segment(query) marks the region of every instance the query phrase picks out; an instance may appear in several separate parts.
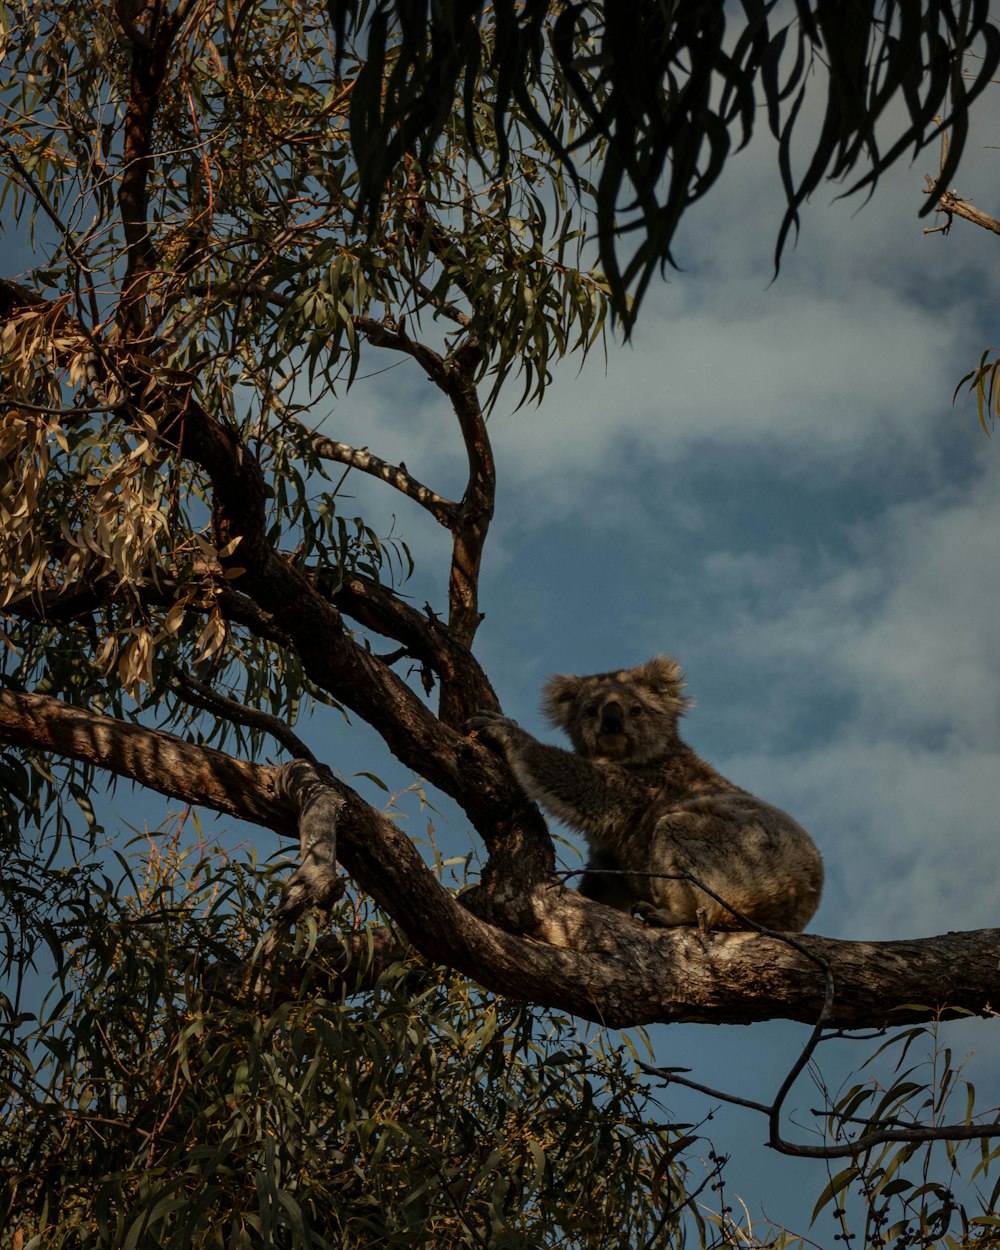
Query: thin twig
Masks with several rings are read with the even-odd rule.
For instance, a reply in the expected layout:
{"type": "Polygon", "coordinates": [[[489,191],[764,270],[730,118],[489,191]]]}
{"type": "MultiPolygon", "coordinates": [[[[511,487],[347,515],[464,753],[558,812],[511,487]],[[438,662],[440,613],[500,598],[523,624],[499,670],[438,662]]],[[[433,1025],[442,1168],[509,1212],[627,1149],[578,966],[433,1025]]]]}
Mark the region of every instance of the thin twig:
{"type": "Polygon", "coordinates": [[[306,760],[319,767],[319,761],[307,746],[298,738],[287,724],[277,716],[250,707],[236,700],[220,694],[209,686],[186,673],[180,671],[175,678],[175,688],[188,702],[254,729],[268,733],[284,745],[293,757],[306,760]]]}

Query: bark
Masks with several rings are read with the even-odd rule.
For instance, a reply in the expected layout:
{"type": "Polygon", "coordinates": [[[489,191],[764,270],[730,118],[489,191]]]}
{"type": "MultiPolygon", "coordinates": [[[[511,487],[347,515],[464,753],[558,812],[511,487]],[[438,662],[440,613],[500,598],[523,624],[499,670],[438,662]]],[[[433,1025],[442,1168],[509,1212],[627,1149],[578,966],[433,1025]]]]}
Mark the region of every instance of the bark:
{"type": "Polygon", "coordinates": [[[243,819],[288,837],[296,835],[296,821],[288,808],[275,795],[275,769],[237,760],[218,750],[192,744],[164,732],[101,715],[48,696],[0,689],[0,741],[19,747],[71,758],[132,780],[162,794],[243,819]]]}
{"type": "Polygon", "coordinates": [[[957,215],[977,225],[994,233],[1000,234],[1000,221],[961,198],[953,192],[947,191],[940,196],[936,209],[949,215],[957,215]]]}
{"type": "Polygon", "coordinates": [[[170,66],[173,41],[183,20],[185,4],[172,13],[162,0],[148,0],[130,15],[126,4],[116,3],[115,9],[129,48],[130,62],[129,91],[124,120],[122,174],[118,189],[118,201],[126,250],[127,263],[118,321],[129,336],[138,337],[145,329],[145,298],[149,277],[156,267],[157,259],[149,228],[149,182],[153,167],[153,138],[162,89],[170,66]]]}
{"type": "Polygon", "coordinates": [[[817,936],[740,933],[702,934],[694,929],[656,930],[581,896],[550,878],[516,892],[489,881],[460,898],[444,891],[402,830],[330,774],[303,761],[277,768],[240,762],[217,750],[189,744],[165,733],[73,707],[47,696],[0,689],[0,741],[84,761],[167,794],[244,819],[302,841],[305,850],[336,835],[337,855],[355,882],[395,919],[419,953],[429,960],[454,967],[494,991],[615,1027],[662,1022],[748,1023],[777,1017],[815,1023],[823,1009],[829,969],[835,993],[824,1022],[828,1027],[867,1028],[910,1023],[950,1014],[987,1013],[1000,998],[1000,930],[984,930],[902,942],[841,942],[817,936]]]}

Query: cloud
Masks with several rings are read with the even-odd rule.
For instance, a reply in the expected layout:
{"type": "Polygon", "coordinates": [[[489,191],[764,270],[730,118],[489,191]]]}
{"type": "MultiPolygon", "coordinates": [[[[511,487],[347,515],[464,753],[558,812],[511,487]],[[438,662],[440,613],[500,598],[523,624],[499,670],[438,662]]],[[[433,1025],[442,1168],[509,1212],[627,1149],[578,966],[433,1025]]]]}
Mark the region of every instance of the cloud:
{"type": "MultiPolygon", "coordinates": [[[[820,682],[846,711],[813,725],[807,740],[796,751],[778,730],[762,731],[765,748],[733,755],[724,766],[734,779],[789,807],[822,841],[832,876],[826,932],[869,938],[913,936],[996,923],[997,758],[1000,747],[1000,656],[995,643],[995,613],[1000,591],[1000,574],[994,537],[1000,527],[999,467],[993,459],[967,492],[946,491],[891,507],[855,532],[854,548],[832,575],[792,594],[783,555],[775,575],[786,588],[774,615],[741,616],[727,641],[747,663],[782,664],[781,693],[790,702],[798,686],[820,682]]],[[[729,568],[738,580],[748,573],[739,562],[710,557],[717,577],[729,568]]],[[[767,704],[769,717],[781,716],[781,697],[767,704]]]]}

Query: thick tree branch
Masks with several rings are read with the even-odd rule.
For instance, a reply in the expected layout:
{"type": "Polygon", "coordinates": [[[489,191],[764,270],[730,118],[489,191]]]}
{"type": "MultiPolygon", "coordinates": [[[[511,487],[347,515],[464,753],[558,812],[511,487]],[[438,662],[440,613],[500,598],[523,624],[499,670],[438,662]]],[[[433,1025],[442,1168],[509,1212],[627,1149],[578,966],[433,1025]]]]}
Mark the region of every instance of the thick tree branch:
{"type": "MultiPolygon", "coordinates": [[[[836,989],[826,1024],[845,1029],[905,1024],[958,1012],[985,1012],[1000,999],[1000,930],[986,930],[904,942],[864,943],[797,935],[794,943],[753,933],[701,934],[696,929],[655,930],[549,881],[529,888],[519,900],[516,934],[486,922],[469,909],[488,901],[482,891],[457,898],[441,887],[410,841],[393,822],[370,807],[349,786],[331,777],[326,779],[337,811],[337,853],[357,883],[391,914],[424,957],[453,967],[498,992],[618,1027],[655,1022],[743,1023],[780,1017],[814,1023],[823,1010],[827,987],[820,966],[829,966],[836,989]]],[[[0,741],[85,761],[181,799],[257,823],[286,836],[299,836],[299,813],[281,794],[276,769],[239,762],[219,751],[186,743],[168,734],[97,715],[46,696],[0,690],[0,741]]],[[[315,801],[316,772],[305,792],[315,801]]]]}
{"type": "Polygon", "coordinates": [[[0,689],[0,741],[29,750],[46,752],[80,761],[132,780],[162,794],[258,824],[284,836],[296,836],[294,817],[275,795],[273,769],[240,761],[216,749],[190,744],[170,734],[101,715],[44,695],[0,689]]]}
{"type": "MultiPolygon", "coordinates": [[[[825,978],[816,961],[828,962],[835,990],[826,1025],[840,1029],[883,1028],[972,1014],[992,1014],[991,1004],[1000,1001],[1000,930],[990,929],[899,942],[848,942],[797,934],[795,947],[782,937],[764,937],[748,932],[714,932],[704,936],[696,928],[654,929],[549,882],[535,888],[524,902],[531,919],[524,929],[535,957],[528,967],[509,959],[511,949],[503,944],[473,970],[462,960],[432,954],[411,921],[403,927],[422,953],[459,968],[494,990],[554,1007],[615,1027],[682,1022],[745,1024],[782,1017],[814,1026],[825,1006],[825,978]]],[[[485,951],[464,925],[461,934],[478,960],[485,951]]],[[[349,852],[341,841],[341,853],[346,863],[349,852]]]]}

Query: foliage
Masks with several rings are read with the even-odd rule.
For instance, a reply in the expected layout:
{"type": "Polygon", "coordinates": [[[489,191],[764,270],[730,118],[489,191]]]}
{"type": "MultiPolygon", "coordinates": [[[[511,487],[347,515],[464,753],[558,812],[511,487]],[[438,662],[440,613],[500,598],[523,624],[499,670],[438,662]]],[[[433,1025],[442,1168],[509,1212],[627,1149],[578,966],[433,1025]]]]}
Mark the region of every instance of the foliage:
{"type": "Polygon", "coordinates": [[[331,410],[370,347],[409,348],[425,365],[433,342],[444,369],[467,352],[470,384],[484,378],[491,396],[511,374],[521,375],[524,400],[543,396],[551,358],[599,339],[607,306],[601,281],[578,268],[584,231],[566,202],[562,179],[514,113],[503,137],[517,176],[484,177],[471,157],[501,143],[487,111],[471,133],[452,125],[436,151],[400,163],[387,183],[377,231],[365,238],[352,229],[356,176],[346,129],[357,58],[341,46],[337,65],[322,7],[314,0],[296,0],[275,11],[180,5],[171,18],[177,28],[146,150],[131,158],[144,164],[140,197],[150,218],[138,242],[115,202],[115,172],[128,157],[128,119],[142,114],[126,37],[108,6],[9,6],[0,140],[9,171],[3,193],[7,214],[44,237],[53,261],[32,271],[33,291],[53,298],[23,303],[4,327],[4,390],[19,403],[0,415],[0,485],[5,499],[0,598],[6,606],[69,599],[83,587],[100,587],[101,611],[88,623],[31,629],[20,624],[10,678],[123,710],[122,691],[160,706],[165,723],[184,723],[169,685],[177,668],[220,670],[243,701],[294,719],[305,674],[288,651],[226,616],[219,602],[241,561],[224,570],[210,528],[206,474],[181,468],[158,441],[153,405],[199,406],[255,447],[267,479],[266,540],[337,585],[349,572],[398,581],[410,568],[405,547],[343,512],[309,418],[331,410]],[[87,407],[74,406],[74,391],[97,384],[87,407]]]}
{"type": "MultiPolygon", "coordinates": [[[[849,1241],[857,1236],[849,1229],[863,1226],[862,1245],[897,1249],[937,1247],[995,1246],[1000,1228],[997,1212],[1000,1201],[1000,1179],[986,1186],[1000,1156],[1000,1149],[983,1138],[973,1146],[948,1141],[922,1146],[914,1141],[859,1148],[846,1165],[832,1176],[815,1204],[814,1219],[828,1207],[849,1241]]],[[[976,1091],[962,1076],[962,1064],[956,1063],[951,1048],[941,1043],[938,1025],[900,1029],[879,1045],[860,1070],[869,1074],[829,1101],[828,1128],[831,1140],[849,1143],[874,1126],[916,1126],[929,1114],[938,1121],[949,1117],[949,1104],[959,1103],[967,1124],[973,1122],[976,1091]]]]}
{"type": "Polygon", "coordinates": [[[982,354],[978,366],[963,377],[957,385],[955,395],[967,384],[969,393],[976,397],[978,419],[985,436],[991,437],[994,424],[1000,412],[1000,358],[990,359],[992,353],[988,350],[982,354]]]}
{"type": "MultiPolygon", "coordinates": [[[[0,1247],[323,1247],[379,1246],[586,1247],[660,1245],[803,1247],[812,1242],[736,1210],[724,1182],[726,1158],[714,1152],[704,1126],[677,1123],[641,1075],[633,1043],[600,1029],[586,1037],[570,1018],[490,995],[461,977],[410,958],[393,965],[362,990],[345,983],[336,998],[320,990],[338,939],[319,939],[313,918],[277,943],[262,943],[274,871],[208,845],[182,819],[108,857],[81,856],[70,871],[51,866],[51,835],[5,863],[1,979],[15,989],[0,1081],[0,1247]],[[271,971],[293,960],[298,970],[294,990],[273,992],[271,971]],[[50,987],[36,1014],[20,1005],[39,996],[34,982],[53,968],[50,987]]],[[[847,1241],[902,1250],[994,1245],[999,1181],[985,1189],[1000,1149],[982,1143],[893,1144],[862,1150],[831,1175],[814,1212],[831,1211],[847,1241]],[[969,1185],[984,1191],[972,1206],[969,1185]]],[[[901,1030],[877,1047],[859,1077],[834,1099],[826,1090],[829,1141],[849,1142],[859,1126],[919,1123],[928,1105],[939,1119],[956,1098],[972,1116],[974,1093],[934,1026],[901,1030]]],[[[344,932],[363,930],[375,917],[346,908],[331,919],[344,932]]]]}
{"type": "Polygon", "coordinates": [[[427,6],[422,0],[328,0],[331,18],[337,31],[363,30],[370,53],[355,90],[350,123],[366,209],[373,216],[380,187],[404,152],[431,147],[452,119],[449,100],[460,94],[468,127],[482,114],[479,78],[486,62],[496,85],[490,101],[501,134],[508,114],[521,109],[564,164],[586,166],[585,147],[597,136],[609,144],[595,187],[600,254],[617,313],[629,322],[628,291],[640,298],[658,266],[670,261],[675,230],[682,214],[714,185],[734,147],[748,143],[759,115],[777,140],[779,172],[788,207],[775,246],[777,263],[804,202],[825,180],[856,179],[852,190],[871,186],[905,151],[916,152],[938,133],[942,114],[955,142],[936,183],[938,192],[949,185],[967,136],[967,109],[993,78],[1000,60],[1000,36],[987,1],[844,5],[841,0],[796,0],[794,8],[760,0],[743,0],[739,10],[718,0],[665,4],[654,1],[577,0],[554,7],[545,0],[455,0],[427,6]],[[566,141],[533,95],[537,82],[551,73],[557,85],[549,98],[569,98],[584,113],[584,124],[566,141]],[[803,128],[803,103],[826,90],[823,112],[804,170],[792,158],[803,128]],[[982,60],[968,82],[959,72],[966,50],[981,44],[982,60]],[[495,32],[487,47],[479,37],[483,27],[495,32]],[[902,123],[891,115],[894,107],[906,114],[902,123]]]}
{"type": "Polygon", "coordinates": [[[2,1090],[0,1245],[20,1232],[25,1247],[380,1246],[595,1247],[644,1244],[657,1229],[678,1233],[686,1173],[677,1155],[678,1127],[665,1124],[630,1055],[600,1033],[585,1041],[571,1020],[490,996],[461,978],[408,961],[385,972],[371,992],[330,999],[317,993],[308,975],[294,997],[247,1010],[246,993],[206,996],[200,973],[207,961],[244,970],[248,979],[272,957],[322,961],[305,928],[288,948],[254,956],[255,935],[265,930],[268,874],[203,847],[184,850],[176,827],[119,859],[120,881],[82,864],[64,904],[63,936],[73,939],[37,1019],[9,1053],[2,1090]]]}

